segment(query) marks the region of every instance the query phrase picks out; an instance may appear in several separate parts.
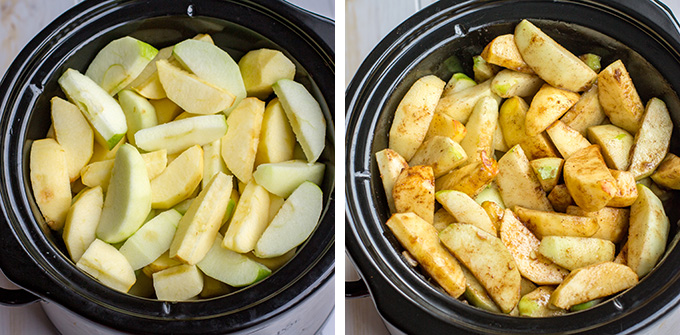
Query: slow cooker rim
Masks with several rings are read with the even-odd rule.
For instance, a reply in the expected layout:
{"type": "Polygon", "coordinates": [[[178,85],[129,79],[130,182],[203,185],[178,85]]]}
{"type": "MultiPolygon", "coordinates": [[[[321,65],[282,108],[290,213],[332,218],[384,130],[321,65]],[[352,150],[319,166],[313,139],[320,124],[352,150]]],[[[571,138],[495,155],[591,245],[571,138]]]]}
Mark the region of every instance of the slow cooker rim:
{"type": "MultiPolygon", "coordinates": [[[[389,263],[394,258],[385,259],[385,254],[376,251],[377,247],[373,238],[380,240],[383,236],[370,236],[370,243],[364,243],[366,236],[359,236],[358,231],[363,230],[366,223],[370,224],[377,216],[369,210],[364,212],[357,204],[366,201],[362,196],[371,196],[370,186],[365,182],[370,176],[369,161],[361,159],[361,164],[354,161],[355,157],[364,155],[363,148],[357,151],[353,141],[358,131],[358,110],[364,111],[367,105],[372,103],[370,110],[375,110],[375,105],[382,106],[382,102],[375,103],[369,99],[374,92],[364,87],[376,84],[371,80],[372,76],[386,76],[384,69],[376,70],[379,62],[393,62],[392,53],[398,54],[401,50],[394,45],[414,38],[412,34],[420,29],[426,30],[430,27],[436,25],[434,17],[445,11],[452,11],[463,8],[469,4],[472,8],[476,4],[482,7],[488,3],[489,7],[502,2],[509,3],[514,1],[499,1],[491,2],[471,1],[459,2],[450,1],[448,2],[435,4],[410,18],[382,40],[361,66],[346,92],[347,153],[346,158],[347,162],[346,175],[349,176],[345,189],[347,198],[346,213],[347,248],[351,258],[356,263],[363,278],[371,278],[374,282],[368,281],[369,288],[376,298],[376,304],[381,311],[387,304],[393,307],[395,294],[417,306],[416,297],[423,292],[402,292],[406,284],[393,282],[395,278],[403,279],[402,275],[390,277],[385,272],[398,267],[397,271],[406,272],[410,270],[401,262],[397,264],[389,263]],[[357,190],[361,190],[362,197],[357,196],[357,190]],[[381,304],[381,300],[390,301],[386,304],[381,304]],[[380,282],[375,281],[379,278],[380,282]]],[[[362,120],[362,125],[370,128],[372,133],[377,119],[370,116],[362,120]]],[[[381,313],[386,320],[398,325],[403,324],[405,319],[381,313]]],[[[592,1],[555,1],[560,3],[569,2],[602,7],[608,4],[599,4],[592,1]]],[[[678,298],[668,300],[665,310],[678,304],[678,298]]],[[[677,61],[678,39],[674,35],[672,41],[677,61]]],[[[668,43],[668,32],[663,32],[665,42],[668,43]]],[[[659,7],[666,8],[654,1],[649,3],[659,7]]],[[[490,313],[483,312],[480,317],[488,317],[490,313]]],[[[370,150],[371,145],[366,143],[366,150],[370,150]]],[[[676,28],[678,23],[671,18],[676,28]]],[[[495,323],[498,319],[494,318],[491,322],[495,323]]],[[[676,271],[675,280],[679,277],[676,271]]],[[[677,246],[673,251],[677,254],[677,246]]],[[[510,318],[506,316],[499,316],[503,318],[510,318]]]]}
{"type": "MultiPolygon", "coordinates": [[[[8,71],[2,87],[15,87],[16,83],[20,82],[19,71],[26,68],[32,59],[30,56],[34,55],[37,44],[41,45],[55,36],[60,28],[91,17],[93,12],[104,11],[115,8],[123,3],[134,3],[134,1],[109,1],[100,3],[92,2],[82,3],[61,16],[36,37],[22,52],[8,71]]],[[[306,271],[297,274],[299,279],[313,275],[312,282],[308,279],[304,281],[306,286],[297,288],[300,294],[297,298],[301,299],[311,290],[315,289],[319,283],[332,275],[334,264],[332,249],[334,245],[334,180],[331,184],[331,192],[328,196],[328,201],[324,207],[324,219],[320,227],[324,226],[329,231],[315,234],[315,236],[321,236],[322,240],[327,242],[317,248],[321,250],[306,271]],[[313,266],[321,265],[322,267],[314,270],[313,266]]],[[[311,37],[318,38],[314,31],[304,26],[288,27],[299,34],[304,34],[310,40],[303,40],[299,43],[308,43],[318,50],[320,55],[317,63],[322,62],[326,64],[327,72],[332,76],[333,52],[325,42],[314,41],[311,37]]],[[[302,22],[297,17],[284,17],[284,15],[291,15],[287,4],[271,3],[264,1],[247,1],[248,5],[256,7],[260,10],[270,10],[269,15],[287,20],[290,25],[294,22],[302,22]],[[280,10],[283,14],[276,11],[280,10]]],[[[52,244],[39,231],[33,231],[33,236],[28,237],[13,230],[12,234],[19,240],[35,239],[40,243],[52,244]]],[[[322,92],[328,106],[327,117],[331,124],[328,134],[332,134],[333,107],[334,103],[332,99],[331,90],[322,92]]],[[[296,304],[295,296],[290,296],[291,300],[282,305],[277,309],[264,316],[268,317],[283,312],[286,306],[296,304]]],[[[47,300],[56,301],[57,296],[48,290],[32,290],[47,300]]],[[[8,220],[7,204],[16,199],[7,199],[7,195],[3,194],[3,213],[8,220]]],[[[88,282],[92,280],[76,270],[75,279],[82,279],[88,282]]],[[[16,101],[16,96],[3,98],[2,105],[6,107],[7,101],[16,101]]],[[[323,73],[315,80],[320,88],[323,83],[323,73]]],[[[4,167],[2,178],[5,182],[8,175],[7,167],[4,167]]],[[[211,16],[229,22],[235,22],[221,16],[211,16]]],[[[26,245],[22,243],[21,247],[24,252],[29,252],[26,245]]],[[[187,302],[182,304],[196,305],[200,302],[187,302]]],[[[58,257],[56,255],[48,253],[47,257],[58,257]]],[[[3,117],[6,118],[7,114],[3,109],[3,117]]],[[[289,284],[288,290],[296,286],[289,284]]],[[[310,77],[318,74],[310,72],[310,77]]],[[[214,298],[207,301],[219,300],[219,298],[214,298]]],[[[189,0],[184,6],[192,4],[189,0]]],[[[329,140],[333,141],[333,137],[329,135],[329,140]]],[[[330,79],[330,86],[335,83],[330,79]]],[[[6,158],[3,154],[2,159],[6,162],[6,158]]],[[[51,272],[47,275],[54,276],[51,272]]],[[[303,283],[298,279],[297,283],[303,283]]],[[[11,215],[16,214],[9,211],[11,215]]],[[[247,27],[255,31],[260,31],[247,27]]],[[[2,142],[6,142],[4,137],[2,142]]],[[[334,150],[331,145],[330,150],[334,150]]],[[[11,126],[9,132],[12,132],[11,126]]],[[[302,61],[302,58],[297,58],[302,61]]]]}

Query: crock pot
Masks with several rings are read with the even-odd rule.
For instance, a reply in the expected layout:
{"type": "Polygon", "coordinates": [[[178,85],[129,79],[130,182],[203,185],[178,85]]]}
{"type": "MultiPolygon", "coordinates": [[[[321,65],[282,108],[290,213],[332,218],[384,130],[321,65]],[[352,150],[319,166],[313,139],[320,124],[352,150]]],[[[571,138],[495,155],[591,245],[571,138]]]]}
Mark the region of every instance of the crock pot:
{"type": "MultiPolygon", "coordinates": [[[[368,288],[379,313],[390,331],[396,334],[487,333],[491,334],[550,333],[572,334],[581,332],[603,334],[639,332],[665,316],[680,303],[680,252],[677,222],[680,217],[679,196],[664,204],[672,226],[667,251],[659,265],[636,286],[607,300],[593,308],[559,317],[537,318],[521,318],[487,312],[450,297],[430,283],[428,276],[410,266],[400,253],[403,249],[385,224],[390,215],[374,154],[387,147],[387,137],[396,107],[408,89],[421,76],[434,74],[445,80],[451,76],[450,57],[456,56],[468,72],[472,69],[471,58],[496,36],[513,32],[516,24],[526,17],[575,54],[591,52],[601,55],[604,66],[620,58],[629,70],[643,101],[658,96],[667,103],[675,126],[670,151],[680,153],[680,102],[676,93],[680,88],[680,41],[677,22],[668,8],[658,1],[622,0],[564,0],[544,1],[540,0],[450,1],[437,2],[412,16],[386,36],[364,61],[346,91],[346,250],[368,288]]],[[[346,284],[347,296],[360,294],[361,283],[346,284]]]]}
{"type": "Polygon", "coordinates": [[[65,334],[145,333],[202,334],[243,333],[268,334],[311,334],[318,330],[334,306],[334,63],[334,23],[282,1],[252,0],[174,0],[109,0],[82,2],[55,20],[27,45],[9,68],[0,86],[0,206],[3,212],[0,221],[0,267],[6,276],[23,290],[0,290],[0,303],[13,305],[41,301],[48,316],[58,329],[65,334]],[[180,302],[166,302],[136,297],[109,289],[75,267],[59,237],[49,231],[34,201],[29,182],[28,157],[31,142],[45,136],[50,123],[49,101],[55,94],[63,97],[56,80],[69,67],[84,71],[99,50],[112,40],[129,35],[161,48],[192,37],[198,33],[210,33],[216,44],[228,51],[237,60],[249,50],[266,47],[282,50],[297,65],[296,81],[303,83],[320,103],[327,122],[326,147],[320,159],[327,167],[322,186],[325,204],[320,222],[312,236],[301,246],[293,259],[266,279],[254,285],[217,298],[180,302]]]}

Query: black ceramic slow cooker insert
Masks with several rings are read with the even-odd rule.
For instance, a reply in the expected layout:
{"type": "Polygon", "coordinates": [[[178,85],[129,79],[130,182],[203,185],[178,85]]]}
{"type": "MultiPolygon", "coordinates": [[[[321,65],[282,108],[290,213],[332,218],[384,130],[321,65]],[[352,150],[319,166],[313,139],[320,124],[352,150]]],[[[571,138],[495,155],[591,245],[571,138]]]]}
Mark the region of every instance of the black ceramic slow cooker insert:
{"type": "Polygon", "coordinates": [[[0,206],[3,215],[0,220],[0,268],[10,280],[21,287],[22,291],[0,290],[0,304],[19,304],[42,299],[48,315],[63,333],[100,331],[104,332],[202,334],[225,333],[314,333],[333,307],[334,243],[334,27],[333,22],[281,1],[253,0],[174,0],[109,0],[82,2],[55,20],[29,43],[10,67],[0,86],[0,206]],[[237,60],[248,51],[260,48],[281,49],[297,66],[296,80],[306,86],[322,107],[327,122],[326,147],[320,159],[327,166],[323,183],[324,207],[319,225],[307,242],[298,248],[296,256],[283,267],[261,282],[224,296],[210,299],[173,303],[135,297],[106,287],[79,270],[69,258],[62,241],[50,232],[40,214],[31,192],[28,168],[28,154],[33,140],[45,137],[50,123],[49,100],[56,95],[63,96],[57,84],[58,77],[69,67],[83,72],[99,50],[111,41],[129,35],[162,49],[199,33],[210,33],[216,43],[237,60]]]}
{"type": "MultiPolygon", "coordinates": [[[[463,68],[472,71],[472,56],[479,54],[487,43],[498,35],[512,33],[516,24],[527,18],[576,55],[591,52],[602,56],[603,67],[620,58],[627,67],[644,102],[657,96],[667,103],[675,128],[671,143],[671,152],[680,152],[680,101],[676,92],[680,90],[680,38],[677,22],[667,7],[655,0],[557,0],[551,1],[533,0],[459,1],[449,0],[437,2],[412,16],[381,41],[363,63],[346,91],[346,240],[347,251],[367,286],[380,314],[391,331],[400,334],[482,333],[495,334],[561,334],[588,333],[599,334],[632,333],[642,330],[660,320],[680,302],[680,248],[677,222],[680,218],[680,200],[677,195],[664,205],[671,223],[671,237],[664,256],[659,265],[636,286],[607,300],[593,308],[559,317],[539,318],[521,318],[487,312],[450,297],[430,283],[428,277],[408,264],[401,254],[402,248],[385,223],[390,215],[374,154],[387,147],[387,137],[397,105],[411,85],[420,77],[431,74],[447,80],[452,74],[445,61],[454,55],[462,62],[463,68]]],[[[349,290],[356,291],[356,285],[347,285],[349,290]]]]}

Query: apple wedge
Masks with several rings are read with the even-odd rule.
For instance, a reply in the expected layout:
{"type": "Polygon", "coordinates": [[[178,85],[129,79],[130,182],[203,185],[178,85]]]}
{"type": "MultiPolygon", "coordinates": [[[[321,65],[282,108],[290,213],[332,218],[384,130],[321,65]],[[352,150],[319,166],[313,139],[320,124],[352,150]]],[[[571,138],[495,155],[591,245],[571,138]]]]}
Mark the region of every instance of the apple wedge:
{"type": "Polygon", "coordinates": [[[134,270],[138,270],[151,263],[169,249],[171,243],[182,215],[175,210],[171,209],[157,215],[146,223],[136,232],[126,240],[119,250],[126,258],[134,270]]]}
{"type": "Polygon", "coordinates": [[[213,242],[222,223],[230,198],[231,191],[233,187],[233,177],[221,173],[217,173],[206,187],[199,194],[192,202],[187,211],[179,222],[177,231],[170,247],[169,256],[189,264],[195,264],[201,261],[211,247],[213,242]]]}
{"type": "Polygon", "coordinates": [[[561,213],[536,210],[517,206],[514,211],[522,222],[539,238],[546,236],[565,236],[588,237],[592,236],[598,231],[599,227],[595,218],[589,217],[569,215],[561,213]]]}
{"type": "Polygon", "coordinates": [[[150,61],[157,55],[158,50],[146,43],[129,36],[127,36],[111,42],[99,51],[88,67],[86,74],[89,77],[112,96],[114,95],[131,83],[145,68],[150,61]]]}
{"type": "Polygon", "coordinates": [[[208,276],[234,287],[241,287],[250,285],[259,281],[265,278],[271,274],[271,270],[265,266],[251,259],[245,255],[226,249],[221,246],[222,236],[218,234],[205,257],[197,264],[198,268],[208,276]]]}
{"type": "Polygon", "coordinates": [[[170,301],[177,301],[188,300],[198,295],[203,289],[203,276],[195,265],[182,264],[157,272],[153,274],[153,284],[156,295],[159,300],[170,301]]]}
{"type": "Polygon", "coordinates": [[[100,222],[96,232],[98,238],[109,243],[118,243],[123,241],[133,234],[144,222],[151,209],[152,192],[145,162],[136,148],[129,144],[124,144],[117,152],[108,189],[105,199],[100,222]]]}
{"type": "Polygon", "coordinates": [[[80,175],[80,170],[88,163],[92,156],[93,152],[93,141],[94,135],[92,129],[83,115],[76,106],[58,97],[54,97],[51,101],[51,115],[55,138],[65,151],[69,177],[71,182],[75,181],[80,175]]]}
{"type": "Polygon", "coordinates": [[[77,267],[92,276],[103,284],[113,289],[123,292],[127,292],[136,281],[136,277],[132,268],[125,257],[114,247],[96,238],[89,246],[85,252],[76,264],[77,267]]]}
{"type": "Polygon", "coordinates": [[[501,240],[514,259],[522,276],[539,285],[556,285],[562,282],[564,278],[568,275],[569,271],[555,264],[549,259],[542,256],[539,252],[541,241],[532,234],[530,230],[522,224],[511,210],[506,209],[501,222],[499,235],[501,240]]]}
{"type": "Polygon", "coordinates": [[[565,268],[571,271],[583,267],[607,261],[613,261],[615,256],[615,246],[611,241],[595,238],[564,236],[545,236],[541,241],[538,251],[556,264],[565,268]]]}
{"type": "Polygon", "coordinates": [[[647,104],[638,132],[635,136],[634,143],[631,150],[630,157],[630,165],[628,169],[634,176],[636,181],[651,175],[660,164],[668,152],[670,144],[673,125],[667,106],[661,99],[655,98],[651,98],[647,104]]]}
{"type": "Polygon", "coordinates": [[[455,223],[449,226],[439,234],[440,240],[454,255],[460,261],[470,270],[484,287],[492,298],[504,313],[510,313],[519,301],[521,276],[513,257],[500,239],[470,224],[455,223]]]}
{"type": "MultiPolygon", "coordinates": [[[[435,178],[440,177],[463,164],[467,161],[468,156],[465,149],[460,145],[448,137],[442,136],[435,136],[424,141],[408,163],[412,166],[421,165],[428,165],[432,167],[435,178]]],[[[472,147],[470,150],[474,150],[472,147]]]]}
{"type": "Polygon", "coordinates": [[[128,129],[127,134],[130,144],[135,145],[135,133],[140,130],[158,125],[157,117],[155,109],[147,99],[130,90],[123,90],[118,93],[118,100],[126,118],[127,127],[128,129]]]}
{"type": "Polygon", "coordinates": [[[221,151],[221,139],[217,139],[217,140],[202,146],[204,163],[203,164],[203,176],[201,184],[201,188],[205,188],[215,174],[221,172],[227,175],[231,175],[231,173],[224,162],[222,158],[221,151]]]}
{"type": "Polygon", "coordinates": [[[309,163],[298,160],[285,161],[287,162],[261,164],[257,169],[253,175],[255,181],[260,185],[270,192],[284,198],[288,198],[292,193],[296,189],[305,181],[309,181],[320,186],[323,180],[325,168],[324,164],[318,162],[314,163],[309,163]]]}
{"type": "Polygon", "coordinates": [[[311,163],[316,162],[323,150],[325,146],[326,122],[319,104],[303,85],[291,80],[286,79],[282,79],[273,84],[273,89],[283,106],[284,110],[298,141],[301,145],[307,159],[311,163]]]}
{"type": "Polygon", "coordinates": [[[292,160],[296,141],[294,133],[286,116],[282,106],[277,97],[267,104],[263,117],[262,124],[255,162],[255,167],[265,163],[275,163],[292,160]]]}
{"type": "Polygon", "coordinates": [[[627,266],[611,262],[601,263],[578,269],[571,272],[565,279],[555,290],[550,298],[550,303],[555,306],[560,308],[567,309],[575,305],[599,298],[608,296],[632,287],[638,283],[638,278],[634,271],[627,266]]]}
{"type": "Polygon", "coordinates": [[[523,295],[518,304],[519,314],[520,316],[529,317],[549,317],[562,315],[566,314],[567,311],[563,309],[559,309],[549,305],[549,299],[554,291],[554,288],[550,286],[542,286],[525,295],[523,295]]]}
{"type": "Polygon", "coordinates": [[[66,154],[63,148],[53,139],[47,139],[34,141],[31,146],[30,159],[30,177],[32,189],[38,206],[48,226],[54,230],[58,230],[62,228],[65,222],[71,203],[71,192],[66,159],[66,154]]]}
{"type": "Polygon", "coordinates": [[[532,170],[531,164],[520,145],[514,145],[498,162],[498,174],[496,180],[500,193],[506,206],[510,208],[515,206],[519,206],[548,211],[553,209],[537,177],[532,170]]]}
{"type": "Polygon", "coordinates": [[[431,166],[420,165],[403,169],[394,184],[392,195],[394,199],[396,213],[405,213],[412,212],[419,216],[429,223],[433,223],[434,217],[435,199],[434,178],[431,166]]]}
{"type": "Polygon", "coordinates": [[[223,240],[222,247],[240,253],[246,253],[254,249],[259,239],[269,223],[267,220],[269,215],[270,199],[269,194],[265,188],[259,185],[254,181],[250,181],[246,186],[242,193],[230,223],[223,240]]]}
{"type": "Polygon", "coordinates": [[[162,124],[167,123],[175,119],[178,115],[182,113],[182,109],[169,99],[165,98],[157,100],[150,100],[150,102],[153,106],[156,112],[157,118],[157,123],[162,124]]]}
{"type": "Polygon", "coordinates": [[[236,98],[232,93],[201,79],[195,75],[187,72],[171,64],[166,60],[158,60],[157,65],[159,78],[168,98],[188,112],[195,114],[215,114],[234,105],[236,98]]]}
{"type": "Polygon", "coordinates": [[[71,102],[75,104],[92,126],[95,132],[95,138],[102,146],[108,150],[113,149],[121,140],[127,131],[127,125],[125,115],[117,101],[87,76],[83,75],[76,70],[69,69],[59,78],[58,82],[64,92],[71,102]]]}
{"type": "Polygon", "coordinates": [[[169,155],[181,152],[194,145],[204,145],[219,139],[227,133],[227,123],[224,115],[220,114],[218,115],[212,115],[198,116],[181,120],[173,121],[148,128],[140,130],[135,134],[135,141],[137,146],[141,149],[147,151],[153,151],[162,149],[166,149],[169,155]]]}
{"type": "MultiPolygon", "coordinates": [[[[85,166],[81,171],[81,181],[85,186],[92,187],[101,186],[103,191],[107,191],[114,163],[114,159],[94,162],[85,166]]],[[[152,180],[162,172],[166,168],[167,162],[167,155],[165,149],[160,150],[147,153],[141,155],[145,162],[149,179],[152,180]]]]}
{"type": "Polygon", "coordinates": [[[308,181],[301,184],[285,201],[258,241],[253,251],[254,255],[263,258],[269,258],[281,256],[304,242],[312,233],[316,227],[323,208],[323,194],[318,185],[308,181]]]}
{"type": "Polygon", "coordinates": [[[151,181],[151,192],[152,208],[166,209],[170,208],[191,195],[203,178],[203,151],[200,146],[196,145],[186,150],[168,165],[163,172],[151,181]]]}
{"type": "Polygon", "coordinates": [[[161,59],[169,59],[172,55],[172,46],[160,49],[156,55],[146,66],[142,71],[125,89],[131,89],[148,99],[162,99],[166,98],[166,94],[160,82],[157,71],[156,62],[161,59]]]}
{"type": "Polygon", "coordinates": [[[246,183],[251,180],[261,132],[265,103],[257,98],[247,98],[242,100],[238,106],[228,115],[227,122],[228,129],[226,134],[222,139],[222,157],[227,167],[239,180],[246,183]]]}
{"type": "Polygon", "coordinates": [[[89,246],[96,238],[96,230],[100,220],[103,204],[103,193],[101,187],[94,187],[81,192],[69,210],[67,216],[62,237],[71,258],[74,262],[78,261],[89,246]]]}
{"type": "Polygon", "coordinates": [[[272,85],[277,81],[281,79],[286,79],[293,80],[295,75],[296,68],[292,61],[285,56],[280,50],[264,49],[254,50],[250,51],[240,59],[238,64],[247,91],[249,96],[254,96],[260,99],[265,99],[273,92],[272,85]]]}
{"type": "Polygon", "coordinates": [[[551,85],[555,87],[575,92],[583,91],[589,87],[597,78],[597,74],[582,61],[568,50],[563,47],[533,24],[527,20],[522,20],[515,28],[514,36],[516,45],[522,57],[529,67],[544,80],[551,85]]]}
{"type": "Polygon", "coordinates": [[[386,197],[391,214],[396,212],[393,195],[392,194],[394,184],[402,170],[408,167],[408,164],[405,159],[392,149],[386,148],[376,153],[375,156],[386,197]]]}
{"type": "Polygon", "coordinates": [[[485,210],[476,202],[466,194],[458,191],[450,190],[436,192],[436,199],[454,218],[458,222],[471,224],[495,236],[497,235],[497,232],[485,210]]]}
{"type": "Polygon", "coordinates": [[[526,114],[525,125],[526,136],[535,136],[540,134],[556,121],[572,107],[580,98],[579,94],[567,90],[556,88],[548,84],[544,84],[532,99],[530,106],[526,114]]]}
{"type": "Polygon", "coordinates": [[[631,207],[628,240],[628,248],[627,265],[637,273],[638,277],[642,277],[649,273],[661,258],[665,250],[670,228],[669,218],[666,216],[662,202],[659,199],[649,188],[641,184],[637,184],[638,193],[638,197],[631,207]]]}
{"type": "Polygon", "coordinates": [[[235,100],[232,106],[226,110],[227,115],[232,110],[247,96],[246,89],[239,66],[231,57],[228,53],[212,43],[207,42],[196,39],[189,39],[176,44],[173,49],[173,57],[186,69],[207,82],[235,95],[235,100]]]}
{"type": "Polygon", "coordinates": [[[575,203],[580,207],[587,211],[596,211],[604,208],[611,199],[616,195],[617,191],[616,181],[607,167],[605,162],[600,152],[599,146],[595,145],[591,145],[574,153],[565,160],[563,169],[563,173],[565,184],[575,203]]]}
{"type": "Polygon", "coordinates": [[[387,221],[387,225],[402,245],[434,280],[450,295],[456,298],[460,296],[465,290],[465,285],[466,281],[460,265],[456,260],[441,244],[437,236],[438,232],[432,225],[413,213],[399,213],[391,216],[391,218],[387,221]]]}

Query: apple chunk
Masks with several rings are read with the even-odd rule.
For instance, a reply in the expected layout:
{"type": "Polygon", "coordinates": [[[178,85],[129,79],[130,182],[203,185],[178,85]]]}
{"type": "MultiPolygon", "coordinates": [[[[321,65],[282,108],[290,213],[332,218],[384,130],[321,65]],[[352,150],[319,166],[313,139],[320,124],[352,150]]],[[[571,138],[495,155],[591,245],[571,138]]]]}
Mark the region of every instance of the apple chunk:
{"type": "Polygon", "coordinates": [[[134,136],[137,131],[147,128],[155,126],[158,124],[157,117],[155,109],[147,99],[130,90],[124,90],[118,93],[118,100],[125,115],[128,129],[127,136],[130,143],[136,145],[134,136]]]}
{"type": "Polygon", "coordinates": [[[169,256],[189,264],[195,264],[201,261],[205,256],[211,247],[216,237],[229,203],[231,191],[233,187],[233,177],[218,172],[207,185],[192,202],[187,211],[179,222],[177,231],[170,247],[169,256]]]}
{"type": "Polygon", "coordinates": [[[172,65],[166,60],[158,60],[157,65],[159,78],[168,98],[188,112],[195,114],[213,114],[231,107],[234,103],[236,98],[232,93],[211,84],[201,79],[195,75],[187,72],[172,65]]]}
{"type": "Polygon", "coordinates": [[[234,95],[235,99],[234,103],[227,111],[234,109],[242,99],[246,97],[246,90],[239,66],[231,57],[228,53],[212,43],[207,42],[196,39],[189,39],[175,45],[173,49],[173,55],[175,59],[181,63],[183,67],[190,71],[200,78],[234,95]]]}
{"type": "Polygon", "coordinates": [[[638,277],[642,277],[651,271],[663,254],[665,250],[670,228],[669,218],[666,216],[662,202],[659,199],[650,189],[641,184],[637,184],[638,193],[638,197],[631,206],[629,227],[627,264],[637,273],[638,277]]]}
{"type": "Polygon", "coordinates": [[[309,162],[316,162],[325,147],[326,122],[320,106],[315,99],[303,85],[288,79],[282,79],[273,84],[273,89],[282,104],[292,128],[309,162]]]}
{"type": "Polygon", "coordinates": [[[71,204],[71,194],[65,150],[53,139],[44,139],[33,142],[31,146],[30,161],[30,176],[32,188],[37,204],[48,226],[54,230],[58,230],[62,228],[66,219],[67,213],[71,204]]]}
{"type": "Polygon", "coordinates": [[[295,135],[289,123],[279,99],[276,98],[268,103],[264,112],[260,137],[255,162],[255,167],[265,163],[275,163],[293,159],[293,154],[296,142],[295,135]]]}
{"type": "Polygon", "coordinates": [[[252,181],[245,186],[223,240],[222,247],[241,253],[246,253],[254,249],[260,237],[267,227],[269,214],[270,200],[270,196],[266,189],[252,181]]]}
{"type": "Polygon", "coordinates": [[[256,98],[246,98],[233,110],[227,119],[227,123],[228,129],[226,134],[222,139],[222,157],[230,171],[241,181],[247,183],[252,177],[253,168],[257,152],[265,107],[265,103],[256,98]]]}
{"type": "Polygon", "coordinates": [[[101,187],[95,187],[83,191],[77,198],[69,210],[63,232],[63,239],[67,249],[73,261],[77,262],[91,243],[96,239],[96,229],[101,217],[103,202],[103,195],[101,187]]]}
{"type": "Polygon", "coordinates": [[[151,263],[169,249],[172,240],[177,228],[178,223],[183,216],[176,211],[171,209],[156,216],[147,222],[124,243],[119,250],[126,258],[135,271],[151,263]]]}
{"type": "Polygon", "coordinates": [[[125,257],[114,247],[96,238],[90,245],[80,259],[76,264],[78,268],[91,275],[105,285],[116,290],[123,292],[127,292],[136,281],[136,277],[132,268],[125,257]]]}
{"type": "Polygon", "coordinates": [[[254,253],[257,257],[266,258],[276,257],[282,255],[304,242],[311,234],[315,228],[320,217],[323,206],[323,194],[320,188],[315,184],[311,182],[304,182],[296,189],[284,203],[258,241],[254,249],[254,253]]]}
{"type": "Polygon", "coordinates": [[[153,274],[153,284],[156,295],[159,300],[172,301],[176,301],[187,300],[196,296],[203,290],[203,276],[196,266],[192,265],[182,264],[157,272],[153,274]]]}
{"type": "Polygon", "coordinates": [[[127,131],[127,125],[125,115],[116,100],[90,78],[80,73],[77,70],[69,69],[59,78],[58,82],[64,92],[71,102],[75,104],[95,130],[95,139],[105,148],[109,150],[113,149],[120,141],[127,131]]]}
{"type": "Polygon", "coordinates": [[[151,199],[152,193],[145,162],[136,148],[129,144],[124,144],[117,152],[108,191],[105,198],[101,220],[96,232],[99,239],[109,243],[118,243],[123,241],[133,234],[144,222],[151,209],[151,199]]]}
{"type": "Polygon", "coordinates": [[[92,156],[93,152],[93,142],[94,134],[92,129],[83,115],[76,106],[58,97],[54,97],[51,101],[51,112],[53,125],[55,134],[55,138],[65,151],[70,181],[73,182],[80,176],[80,170],[88,163],[92,156]]]}
{"type": "Polygon", "coordinates": [[[292,160],[284,162],[263,164],[259,166],[253,175],[256,182],[268,191],[281,197],[286,198],[300,185],[306,181],[310,181],[315,184],[320,185],[323,179],[325,169],[325,165],[321,163],[308,163],[298,160],[292,160]]]}
{"type": "Polygon", "coordinates": [[[227,131],[227,124],[224,115],[219,115],[211,115],[199,116],[173,121],[148,128],[140,130],[135,134],[135,141],[137,146],[141,149],[147,151],[153,151],[162,149],[166,149],[169,155],[181,152],[194,145],[205,145],[223,137],[227,131]]]}
{"type": "Polygon", "coordinates": [[[280,79],[286,79],[293,80],[295,75],[295,66],[281,51],[269,49],[261,49],[257,50],[252,50],[242,57],[238,64],[247,90],[250,96],[255,96],[261,99],[265,99],[273,92],[272,85],[280,79]]]}
{"type": "Polygon", "coordinates": [[[157,55],[158,50],[146,43],[129,36],[127,36],[111,42],[101,50],[90,64],[86,72],[86,75],[113,96],[129,84],[144,70],[147,65],[157,55]]]}
{"type": "Polygon", "coordinates": [[[168,209],[185,199],[189,197],[199,184],[203,176],[203,151],[200,146],[196,145],[186,150],[170,163],[160,175],[151,181],[151,192],[152,208],[168,209]]]}
{"type": "Polygon", "coordinates": [[[222,236],[218,234],[210,249],[204,258],[197,265],[199,269],[208,276],[232,286],[239,287],[250,285],[263,279],[271,274],[271,270],[265,266],[251,259],[245,255],[223,248],[221,245],[222,236]]]}

